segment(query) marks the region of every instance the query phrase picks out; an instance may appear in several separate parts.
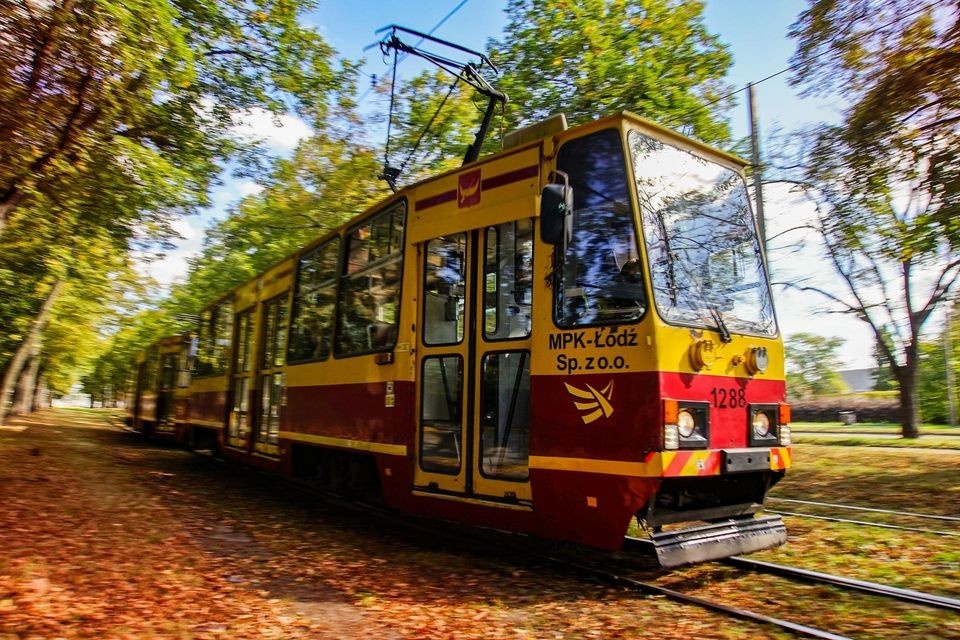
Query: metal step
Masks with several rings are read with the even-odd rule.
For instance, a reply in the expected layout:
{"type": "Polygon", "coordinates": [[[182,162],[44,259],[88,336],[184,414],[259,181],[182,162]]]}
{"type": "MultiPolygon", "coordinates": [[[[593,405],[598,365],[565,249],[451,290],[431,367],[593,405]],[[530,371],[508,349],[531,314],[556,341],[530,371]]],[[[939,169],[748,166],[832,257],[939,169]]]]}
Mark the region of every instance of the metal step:
{"type": "Polygon", "coordinates": [[[779,546],[785,543],[787,539],[786,529],[780,516],[776,515],[767,515],[750,518],[738,518],[687,528],[650,534],[660,565],[667,568],[750,553],[779,546]]]}

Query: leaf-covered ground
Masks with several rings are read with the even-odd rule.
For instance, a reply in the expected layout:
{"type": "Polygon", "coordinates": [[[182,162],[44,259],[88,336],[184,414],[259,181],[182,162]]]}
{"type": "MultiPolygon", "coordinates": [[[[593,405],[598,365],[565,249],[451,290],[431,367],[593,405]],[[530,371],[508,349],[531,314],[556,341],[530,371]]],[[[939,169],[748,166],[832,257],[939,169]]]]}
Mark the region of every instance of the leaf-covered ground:
{"type": "MultiPolygon", "coordinates": [[[[564,577],[548,568],[484,557],[432,540],[429,533],[394,530],[375,519],[328,506],[276,479],[171,448],[148,444],[109,425],[103,412],[57,411],[0,430],[0,639],[53,638],[788,638],[790,634],[704,612],[695,608],[564,577]]],[[[884,638],[960,637],[960,616],[753,575],[712,563],[673,572],[645,571],[639,576],[671,587],[857,637],[884,638]]],[[[960,514],[960,453],[798,446],[795,469],[775,491],[778,496],[960,514]]],[[[829,524],[787,517],[791,538],[787,546],[758,557],[960,597],[960,559],[954,549],[960,539],[829,524]]]]}
{"type": "Polygon", "coordinates": [[[15,421],[0,433],[0,638],[381,638],[625,638],[648,637],[752,638],[768,636],[767,630],[669,602],[470,556],[461,557],[409,532],[387,531],[370,519],[325,507],[276,480],[173,449],[141,443],[134,436],[112,428],[97,412],[55,412],[15,421]]]}

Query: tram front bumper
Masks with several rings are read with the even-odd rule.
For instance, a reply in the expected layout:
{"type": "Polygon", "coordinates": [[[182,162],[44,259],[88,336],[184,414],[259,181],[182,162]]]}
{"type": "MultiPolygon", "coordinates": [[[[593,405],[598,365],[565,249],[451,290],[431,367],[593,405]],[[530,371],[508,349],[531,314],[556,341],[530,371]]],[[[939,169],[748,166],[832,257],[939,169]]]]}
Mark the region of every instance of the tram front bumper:
{"type": "Polygon", "coordinates": [[[725,558],[730,556],[750,553],[779,546],[786,542],[787,534],[785,526],[780,516],[776,514],[746,518],[734,518],[724,521],[676,530],[654,533],[650,534],[660,565],[667,568],[693,563],[725,558]]]}

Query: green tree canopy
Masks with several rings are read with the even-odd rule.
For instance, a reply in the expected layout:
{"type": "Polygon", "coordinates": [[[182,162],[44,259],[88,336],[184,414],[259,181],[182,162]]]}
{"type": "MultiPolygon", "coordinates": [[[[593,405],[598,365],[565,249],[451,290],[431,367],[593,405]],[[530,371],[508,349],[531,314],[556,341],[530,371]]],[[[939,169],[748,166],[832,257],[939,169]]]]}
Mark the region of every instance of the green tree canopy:
{"type": "Polygon", "coordinates": [[[491,57],[504,73],[496,85],[508,94],[507,121],[511,128],[563,111],[572,122],[579,123],[626,109],[672,127],[690,126],[692,134],[708,142],[725,142],[729,136],[728,124],[721,116],[731,102],[718,99],[729,91],[723,79],[733,60],[717,36],[708,32],[703,22],[703,3],[695,0],[510,0],[506,9],[508,20],[503,39],[490,41],[491,57]]]}
{"type": "Polygon", "coordinates": [[[846,386],[838,373],[841,364],[837,352],[845,340],[835,337],[827,337],[804,332],[792,335],[786,340],[787,358],[787,381],[788,393],[793,397],[802,398],[843,392],[847,390],[846,386]]]}

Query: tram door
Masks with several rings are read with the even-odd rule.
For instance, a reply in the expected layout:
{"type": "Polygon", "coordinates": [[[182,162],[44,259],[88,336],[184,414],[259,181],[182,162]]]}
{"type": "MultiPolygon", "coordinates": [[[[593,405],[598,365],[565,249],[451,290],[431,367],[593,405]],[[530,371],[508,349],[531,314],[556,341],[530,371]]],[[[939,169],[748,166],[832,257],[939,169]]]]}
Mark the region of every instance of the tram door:
{"type": "Polygon", "coordinates": [[[418,333],[418,447],[415,483],[418,489],[512,502],[530,499],[528,462],[529,448],[529,390],[533,239],[532,220],[522,220],[435,238],[422,244],[419,292],[421,329],[418,333]]]}
{"type": "Polygon", "coordinates": [[[257,400],[251,416],[251,429],[254,436],[254,451],[264,455],[275,456],[279,454],[278,444],[279,438],[279,416],[283,383],[282,367],[285,361],[286,351],[286,328],[288,312],[288,291],[261,304],[262,319],[260,325],[258,353],[260,358],[257,368],[255,396],[257,400]]]}

